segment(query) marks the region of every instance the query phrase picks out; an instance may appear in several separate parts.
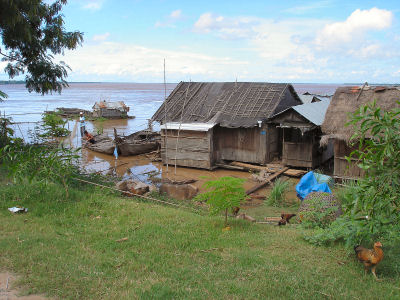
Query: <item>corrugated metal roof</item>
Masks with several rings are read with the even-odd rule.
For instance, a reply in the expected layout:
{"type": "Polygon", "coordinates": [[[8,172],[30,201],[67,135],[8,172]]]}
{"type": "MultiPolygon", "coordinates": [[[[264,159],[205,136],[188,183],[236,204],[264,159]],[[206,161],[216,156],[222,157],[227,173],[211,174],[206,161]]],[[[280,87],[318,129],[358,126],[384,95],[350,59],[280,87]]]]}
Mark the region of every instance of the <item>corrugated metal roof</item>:
{"type": "Polygon", "coordinates": [[[318,126],[322,125],[323,121],[324,121],[325,115],[329,105],[330,101],[319,101],[321,102],[317,102],[299,105],[297,106],[293,106],[292,108],[312,123],[318,126]]]}
{"type": "Polygon", "coordinates": [[[184,123],[172,122],[168,122],[170,123],[166,123],[166,125],[161,125],[160,128],[163,129],[179,130],[198,131],[207,131],[214,127],[217,124],[211,123],[184,123]]]}
{"type": "Polygon", "coordinates": [[[313,98],[317,96],[313,95],[299,95],[300,98],[303,104],[310,103],[312,103],[312,100],[315,99],[313,98]]]}

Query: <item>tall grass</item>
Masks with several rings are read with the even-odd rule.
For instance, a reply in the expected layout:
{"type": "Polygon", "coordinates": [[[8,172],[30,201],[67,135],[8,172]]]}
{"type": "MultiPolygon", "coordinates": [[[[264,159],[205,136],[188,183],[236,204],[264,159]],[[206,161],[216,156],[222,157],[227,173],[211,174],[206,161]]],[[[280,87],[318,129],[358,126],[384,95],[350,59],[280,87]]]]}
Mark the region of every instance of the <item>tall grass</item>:
{"type": "Polygon", "coordinates": [[[267,198],[266,204],[272,206],[285,206],[286,204],[286,193],[288,192],[292,185],[291,184],[288,180],[285,180],[278,178],[275,182],[271,191],[267,198]]]}

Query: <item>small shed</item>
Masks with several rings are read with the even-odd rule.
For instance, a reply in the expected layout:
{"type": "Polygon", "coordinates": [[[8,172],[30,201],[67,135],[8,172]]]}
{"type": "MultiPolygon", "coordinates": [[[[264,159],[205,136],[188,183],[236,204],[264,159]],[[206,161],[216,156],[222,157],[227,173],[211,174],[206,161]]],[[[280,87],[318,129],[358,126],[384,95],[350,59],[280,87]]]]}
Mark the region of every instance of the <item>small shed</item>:
{"type": "Polygon", "coordinates": [[[321,127],[330,101],[325,100],[291,107],[277,114],[270,119],[269,122],[282,130],[282,164],[294,167],[303,167],[311,169],[315,168],[333,157],[333,146],[331,142],[324,146],[320,146],[320,141],[322,134],[321,127]]]}
{"type": "Polygon", "coordinates": [[[125,105],[126,104],[122,101],[112,102],[108,102],[104,100],[102,101],[96,102],[93,106],[93,117],[100,117],[112,119],[125,118],[129,117],[128,116],[127,114],[129,110],[129,107],[125,105]]]}
{"type": "Polygon", "coordinates": [[[176,164],[182,166],[211,169],[219,162],[230,161],[235,161],[265,164],[271,161],[278,156],[281,139],[277,127],[268,125],[267,120],[273,115],[291,106],[301,104],[300,100],[292,85],[277,83],[228,82],[180,82],[153,116],[152,121],[161,122],[162,146],[162,158],[164,163],[176,164]]]}
{"type": "Polygon", "coordinates": [[[344,126],[349,121],[348,114],[354,112],[362,106],[375,100],[378,106],[385,110],[389,110],[395,107],[396,103],[400,98],[400,87],[390,86],[369,86],[366,84],[363,86],[351,86],[341,87],[337,89],[331,101],[326,114],[325,119],[322,125],[322,130],[324,135],[321,140],[321,145],[326,145],[329,141],[333,141],[334,145],[334,176],[342,178],[357,178],[363,175],[362,171],[356,164],[356,158],[353,159],[353,163],[349,164],[346,158],[357,146],[353,147],[348,144],[354,132],[352,126],[344,126]]]}

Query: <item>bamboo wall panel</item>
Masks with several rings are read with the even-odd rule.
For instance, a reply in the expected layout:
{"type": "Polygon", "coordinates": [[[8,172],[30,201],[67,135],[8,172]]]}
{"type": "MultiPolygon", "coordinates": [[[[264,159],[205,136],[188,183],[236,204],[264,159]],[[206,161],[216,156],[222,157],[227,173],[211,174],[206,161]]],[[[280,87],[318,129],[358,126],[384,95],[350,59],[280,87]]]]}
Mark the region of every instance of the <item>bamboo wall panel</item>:
{"type": "Polygon", "coordinates": [[[345,141],[335,140],[334,143],[334,175],[340,177],[348,177],[355,178],[364,176],[364,171],[357,166],[357,159],[353,158],[350,164],[345,157],[350,155],[355,148],[348,147],[345,141]]]}
{"type": "Polygon", "coordinates": [[[206,138],[198,139],[187,139],[167,138],[167,144],[168,150],[170,150],[174,152],[177,146],[178,146],[178,150],[180,149],[184,149],[188,150],[189,149],[193,151],[204,151],[209,152],[209,142],[206,138]]]}
{"type": "Polygon", "coordinates": [[[212,167],[210,134],[206,132],[188,131],[180,131],[178,136],[178,130],[168,130],[167,136],[165,130],[162,131],[161,146],[161,157],[164,164],[168,163],[168,164],[187,167],[211,169],[212,167]],[[168,158],[165,154],[167,149],[168,158]]]}

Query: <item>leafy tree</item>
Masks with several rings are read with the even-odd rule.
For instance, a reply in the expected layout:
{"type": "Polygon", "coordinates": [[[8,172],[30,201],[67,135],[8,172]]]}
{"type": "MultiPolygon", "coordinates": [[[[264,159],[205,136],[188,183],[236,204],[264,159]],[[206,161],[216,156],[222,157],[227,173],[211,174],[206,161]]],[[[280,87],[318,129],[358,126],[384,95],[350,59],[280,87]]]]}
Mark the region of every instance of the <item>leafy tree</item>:
{"type": "Polygon", "coordinates": [[[227,226],[227,221],[228,211],[236,207],[240,206],[241,202],[247,199],[248,197],[243,186],[245,180],[243,179],[226,176],[215,180],[211,180],[204,183],[203,187],[207,189],[208,191],[198,195],[195,199],[197,201],[204,201],[208,204],[210,209],[210,213],[215,215],[223,211],[225,215],[225,226],[227,226]]]}
{"type": "Polygon", "coordinates": [[[396,240],[400,242],[398,234],[400,227],[398,216],[400,208],[400,102],[390,110],[384,111],[374,102],[361,107],[354,113],[350,115],[350,120],[347,126],[352,125],[355,132],[350,141],[351,145],[357,147],[348,158],[350,164],[352,158],[357,158],[359,167],[364,170],[364,177],[359,179],[356,183],[349,185],[345,192],[341,191],[344,215],[336,220],[328,229],[320,231],[307,239],[318,244],[343,239],[349,247],[364,241],[370,241],[385,238],[392,243],[396,240]]]}
{"type": "MultiPolygon", "coordinates": [[[[2,61],[8,62],[5,71],[11,79],[22,74],[26,74],[25,79],[27,89],[31,92],[33,91],[44,94],[55,91],[59,92],[68,85],[66,81],[68,66],[63,62],[55,63],[53,55],[64,54],[64,49],[74,49],[83,42],[83,33],[77,31],[71,32],[67,32],[64,27],[63,15],[61,13],[62,6],[66,4],[68,0],[56,0],[51,5],[42,0],[0,0],[0,34],[1,38],[0,49],[0,54],[2,57],[2,61]]],[[[0,91],[0,100],[6,97],[4,93],[0,91]]]]}

